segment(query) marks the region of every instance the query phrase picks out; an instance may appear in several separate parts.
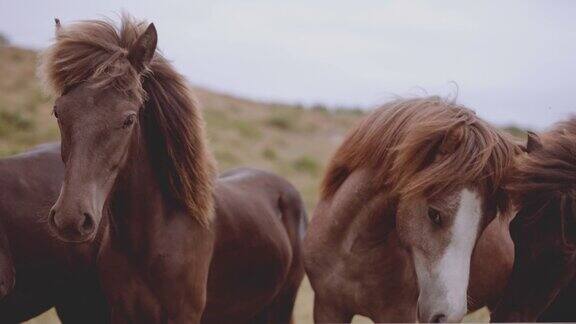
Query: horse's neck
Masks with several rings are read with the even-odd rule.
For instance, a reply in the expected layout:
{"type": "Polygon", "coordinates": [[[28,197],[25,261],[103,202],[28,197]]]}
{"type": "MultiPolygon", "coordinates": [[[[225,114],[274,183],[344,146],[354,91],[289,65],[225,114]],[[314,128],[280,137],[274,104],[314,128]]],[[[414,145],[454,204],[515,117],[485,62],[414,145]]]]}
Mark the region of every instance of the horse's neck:
{"type": "Polygon", "coordinates": [[[109,223],[111,238],[115,244],[120,244],[126,249],[144,252],[158,239],[166,225],[166,218],[170,217],[171,210],[170,205],[166,200],[168,196],[164,193],[156,175],[142,136],[134,141],[126,165],[118,176],[118,180],[112,195],[108,200],[109,223]]]}
{"type": "Polygon", "coordinates": [[[325,220],[330,224],[330,232],[340,241],[351,249],[360,245],[378,244],[378,241],[386,238],[386,234],[393,230],[394,226],[395,208],[391,199],[381,192],[376,191],[372,182],[374,178],[370,171],[362,170],[351,174],[331,200],[327,203],[321,203],[318,212],[330,218],[325,220]]]}

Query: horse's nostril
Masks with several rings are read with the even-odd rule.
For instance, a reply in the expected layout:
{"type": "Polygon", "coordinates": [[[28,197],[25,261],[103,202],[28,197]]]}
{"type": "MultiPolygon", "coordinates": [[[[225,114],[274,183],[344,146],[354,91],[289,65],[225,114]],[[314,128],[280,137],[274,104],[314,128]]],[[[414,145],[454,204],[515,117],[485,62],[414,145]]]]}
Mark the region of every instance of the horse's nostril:
{"type": "Polygon", "coordinates": [[[53,228],[57,228],[57,226],[55,218],[55,210],[52,208],[49,213],[49,218],[48,220],[50,224],[53,228]]]}
{"type": "Polygon", "coordinates": [[[433,316],[430,321],[432,323],[445,323],[446,321],[446,316],[443,314],[437,314],[433,316]]]}
{"type": "Polygon", "coordinates": [[[95,226],[94,221],[91,215],[87,213],[83,213],[84,219],[82,225],[82,229],[83,229],[85,233],[91,233],[94,229],[95,226]]]}

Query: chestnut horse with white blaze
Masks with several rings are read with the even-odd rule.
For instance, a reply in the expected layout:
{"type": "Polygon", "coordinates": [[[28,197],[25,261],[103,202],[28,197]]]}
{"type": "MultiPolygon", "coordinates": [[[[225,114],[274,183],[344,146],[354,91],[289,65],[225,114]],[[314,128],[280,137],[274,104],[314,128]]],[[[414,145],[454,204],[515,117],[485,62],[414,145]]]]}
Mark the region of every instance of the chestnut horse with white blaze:
{"type": "Polygon", "coordinates": [[[371,113],[349,133],[329,164],[322,187],[321,200],[316,208],[305,241],[305,267],[315,293],[314,318],[316,322],[349,322],[355,314],[366,316],[377,322],[431,322],[460,321],[468,310],[495,303],[505,284],[513,262],[513,248],[508,233],[508,217],[503,217],[511,208],[506,192],[501,188],[501,182],[522,149],[502,133],[479,118],[469,109],[437,97],[393,101],[371,113]]]}
{"type": "Polygon", "coordinates": [[[72,243],[90,242],[99,230],[104,231],[97,258],[98,275],[110,309],[112,323],[243,323],[252,322],[289,323],[296,293],[304,274],[300,244],[306,224],[306,216],[300,195],[287,181],[267,172],[245,169],[230,171],[216,181],[215,163],[207,148],[202,117],[185,80],[156,49],[157,35],[155,27],[124,16],[120,28],[107,21],[85,21],[63,27],[57,22],[56,42],[43,54],[42,70],[45,80],[59,97],[53,109],[61,132],[61,155],[66,168],[61,191],[50,213],[49,225],[61,240],[72,243]]]}

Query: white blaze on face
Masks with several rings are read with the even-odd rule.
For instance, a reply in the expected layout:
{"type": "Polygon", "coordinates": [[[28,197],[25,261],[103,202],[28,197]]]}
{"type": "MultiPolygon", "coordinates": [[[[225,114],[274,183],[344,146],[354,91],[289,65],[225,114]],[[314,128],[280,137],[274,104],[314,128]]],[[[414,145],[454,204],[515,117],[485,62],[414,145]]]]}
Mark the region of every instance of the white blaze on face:
{"type": "Polygon", "coordinates": [[[466,189],[461,192],[459,206],[450,233],[450,239],[448,244],[438,260],[432,264],[426,264],[427,260],[424,256],[414,253],[415,266],[420,289],[419,306],[419,314],[425,318],[420,318],[421,321],[431,321],[436,316],[444,315],[443,321],[460,321],[467,312],[467,292],[472,252],[477,238],[482,214],[481,198],[472,191],[466,189]]]}

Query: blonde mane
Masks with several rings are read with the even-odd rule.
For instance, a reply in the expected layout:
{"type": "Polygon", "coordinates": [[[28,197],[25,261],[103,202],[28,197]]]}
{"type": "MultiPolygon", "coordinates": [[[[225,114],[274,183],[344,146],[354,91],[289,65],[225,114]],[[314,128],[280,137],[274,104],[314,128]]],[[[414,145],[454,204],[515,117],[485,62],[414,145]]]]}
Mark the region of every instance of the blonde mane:
{"type": "Polygon", "coordinates": [[[57,26],[55,42],[41,56],[39,73],[47,89],[57,96],[63,95],[77,85],[85,83],[92,87],[104,89],[113,88],[128,96],[142,105],[140,113],[144,131],[147,135],[150,155],[157,167],[160,180],[166,191],[203,225],[207,225],[213,212],[212,188],[215,175],[215,163],[207,148],[204,130],[204,122],[194,99],[184,78],[174,70],[170,63],[156,50],[149,65],[139,72],[129,60],[129,51],[149,24],[142,21],[138,22],[124,14],[119,28],[110,21],[93,20],[78,22],[65,27],[57,26]]]}
{"type": "Polygon", "coordinates": [[[476,116],[474,112],[456,103],[447,101],[439,97],[422,98],[397,100],[384,105],[367,116],[351,130],[331,160],[322,185],[322,199],[330,199],[350,174],[356,170],[367,168],[375,171],[373,181],[379,190],[385,190],[392,195],[414,196],[419,195],[432,198],[443,192],[449,192],[458,186],[474,184],[479,186],[484,194],[494,197],[500,197],[499,208],[504,211],[508,208],[507,199],[501,199],[500,187],[506,173],[513,164],[516,156],[521,150],[504,134],[476,116]]]}

